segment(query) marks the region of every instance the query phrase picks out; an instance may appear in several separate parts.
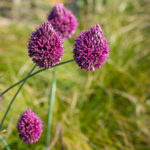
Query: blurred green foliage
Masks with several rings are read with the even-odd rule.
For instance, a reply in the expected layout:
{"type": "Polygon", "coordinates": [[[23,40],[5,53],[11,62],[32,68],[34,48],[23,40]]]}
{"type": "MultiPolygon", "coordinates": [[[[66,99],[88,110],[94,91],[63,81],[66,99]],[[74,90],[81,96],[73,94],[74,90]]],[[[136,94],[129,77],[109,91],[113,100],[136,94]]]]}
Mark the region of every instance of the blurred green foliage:
{"type": "MultiPolygon", "coordinates": [[[[62,61],[72,59],[73,42],[77,34],[83,30],[92,27],[96,22],[101,25],[109,41],[111,50],[110,57],[107,63],[101,67],[101,69],[94,72],[86,72],[78,67],[75,62],[61,66],[57,68],[57,87],[52,130],[52,137],[54,137],[57,124],[61,123],[62,127],[62,137],[64,144],[65,150],[150,150],[150,60],[150,43],[149,45],[150,33],[149,12],[150,4],[148,0],[122,0],[98,1],[94,15],[91,6],[93,1],[89,1],[88,5],[84,5],[84,1],[78,1],[77,5],[79,10],[76,14],[79,21],[79,27],[73,37],[64,41],[65,52],[62,61]]],[[[18,96],[8,115],[2,131],[0,131],[0,135],[9,143],[12,150],[40,150],[44,149],[45,137],[46,133],[48,108],[48,98],[51,82],[51,68],[28,80],[24,87],[18,96]],[[28,108],[32,108],[41,118],[44,122],[44,131],[38,143],[32,145],[23,143],[18,137],[16,127],[18,115],[28,108]]],[[[19,16],[15,19],[16,9],[13,17],[5,18],[1,18],[0,25],[0,91],[2,91],[25,76],[33,65],[32,60],[28,57],[27,46],[29,37],[32,31],[46,19],[46,16],[51,7],[48,3],[39,0],[37,1],[32,1],[32,5],[25,12],[26,7],[22,7],[18,5],[18,10],[25,11],[24,16],[19,16]]],[[[17,88],[17,87],[7,93],[0,104],[2,108],[0,111],[0,121],[9,103],[17,88]]],[[[53,150],[60,150],[60,140],[58,140],[53,150]]],[[[5,149],[2,143],[0,143],[0,149],[5,149]]]]}

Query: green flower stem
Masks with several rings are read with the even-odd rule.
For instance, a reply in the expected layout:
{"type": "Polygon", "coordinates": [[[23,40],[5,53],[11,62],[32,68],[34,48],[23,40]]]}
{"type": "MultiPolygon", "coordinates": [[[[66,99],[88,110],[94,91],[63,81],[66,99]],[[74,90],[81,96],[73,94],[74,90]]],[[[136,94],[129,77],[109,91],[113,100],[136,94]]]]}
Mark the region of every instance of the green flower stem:
{"type": "Polygon", "coordinates": [[[45,144],[46,148],[49,146],[50,138],[51,126],[52,122],[53,108],[54,103],[55,99],[56,84],[56,69],[54,66],[52,80],[50,93],[49,102],[48,118],[47,127],[46,142],[45,144]]]}
{"type": "Polygon", "coordinates": [[[0,139],[4,145],[6,149],[7,150],[11,150],[8,145],[6,141],[4,140],[5,139],[0,136],[0,139]]]}
{"type": "MultiPolygon", "coordinates": [[[[48,70],[48,69],[40,69],[41,70],[39,70],[34,73],[27,76],[21,80],[11,86],[1,93],[0,96],[4,95],[6,93],[11,89],[21,83],[25,80],[26,80],[31,77],[43,71],[48,70]]],[[[54,67],[56,67],[70,62],[74,61],[74,59],[70,59],[72,60],[65,61],[61,63],[55,65],[50,68],[49,69],[53,68],[54,67]]]]}
{"type": "MultiPolygon", "coordinates": [[[[2,128],[3,124],[10,109],[17,96],[25,83],[27,79],[27,77],[20,86],[16,93],[12,99],[5,113],[0,125],[0,130],[2,128]]],[[[31,74],[34,70],[36,66],[36,64],[31,70],[28,75],[32,75],[31,74]]]]}

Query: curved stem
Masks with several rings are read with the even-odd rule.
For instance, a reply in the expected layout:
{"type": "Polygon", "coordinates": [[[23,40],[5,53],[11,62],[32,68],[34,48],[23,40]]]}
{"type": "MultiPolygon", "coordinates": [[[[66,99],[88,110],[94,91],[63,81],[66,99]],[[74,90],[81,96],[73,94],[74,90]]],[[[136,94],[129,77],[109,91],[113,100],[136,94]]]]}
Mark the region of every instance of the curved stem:
{"type": "Polygon", "coordinates": [[[49,145],[50,139],[50,136],[51,132],[50,134],[52,121],[53,111],[53,107],[55,99],[56,84],[56,67],[55,69],[54,67],[53,72],[52,80],[50,94],[49,101],[49,105],[48,116],[47,129],[46,140],[46,144],[45,142],[46,149],[49,145]]]}
{"type": "MultiPolygon", "coordinates": [[[[0,130],[2,127],[4,122],[9,111],[11,107],[11,106],[15,100],[15,99],[22,88],[25,83],[27,79],[26,78],[20,86],[16,93],[12,99],[5,113],[0,125],[0,130]]],[[[35,65],[31,70],[28,75],[32,75],[31,74],[35,68],[37,66],[35,65]]]]}
{"type": "Polygon", "coordinates": [[[6,149],[7,150],[11,150],[8,145],[6,141],[4,140],[5,139],[0,136],[0,139],[4,145],[6,149]]]}
{"type": "MultiPolygon", "coordinates": [[[[0,96],[4,95],[6,93],[11,89],[21,83],[25,80],[43,71],[48,70],[48,69],[41,69],[39,70],[34,73],[27,76],[21,80],[11,86],[1,93],[0,96]]],[[[50,68],[49,69],[53,68],[54,67],[62,65],[70,62],[74,61],[74,59],[70,59],[72,60],[65,61],[61,63],[55,65],[50,68]]]]}

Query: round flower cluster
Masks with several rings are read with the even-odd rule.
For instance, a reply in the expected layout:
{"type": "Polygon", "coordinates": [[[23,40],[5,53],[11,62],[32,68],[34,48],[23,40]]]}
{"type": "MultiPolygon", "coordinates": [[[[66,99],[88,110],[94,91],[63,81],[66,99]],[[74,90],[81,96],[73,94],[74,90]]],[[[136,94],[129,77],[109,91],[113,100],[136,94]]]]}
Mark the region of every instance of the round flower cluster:
{"type": "Polygon", "coordinates": [[[19,137],[26,143],[30,143],[37,142],[39,139],[42,132],[42,122],[38,116],[30,109],[30,110],[25,111],[20,117],[18,121],[17,128],[19,133],[19,137]]]}
{"type": "Polygon", "coordinates": [[[33,62],[35,62],[39,67],[48,68],[52,66],[57,64],[61,59],[63,53],[63,49],[64,49],[62,45],[63,44],[62,41],[53,28],[51,24],[47,21],[38,28],[37,29],[36,31],[32,33],[31,38],[30,37],[28,48],[29,56],[32,57],[33,62]]]}
{"type": "Polygon", "coordinates": [[[48,21],[51,23],[55,30],[58,34],[59,35],[60,35],[62,39],[65,39],[71,37],[72,35],[75,31],[78,25],[76,17],[73,15],[71,11],[64,7],[65,6],[61,3],[57,3],[55,7],[53,7],[53,8],[50,12],[48,16],[48,21]]]}
{"type": "Polygon", "coordinates": [[[95,24],[91,29],[84,31],[79,35],[75,41],[74,50],[73,49],[74,57],[74,58],[76,62],[80,67],[89,71],[89,69],[92,71],[94,71],[95,68],[100,68],[103,63],[108,59],[108,57],[110,50],[108,46],[108,44],[107,39],[106,39],[104,34],[99,24],[95,24]]]}

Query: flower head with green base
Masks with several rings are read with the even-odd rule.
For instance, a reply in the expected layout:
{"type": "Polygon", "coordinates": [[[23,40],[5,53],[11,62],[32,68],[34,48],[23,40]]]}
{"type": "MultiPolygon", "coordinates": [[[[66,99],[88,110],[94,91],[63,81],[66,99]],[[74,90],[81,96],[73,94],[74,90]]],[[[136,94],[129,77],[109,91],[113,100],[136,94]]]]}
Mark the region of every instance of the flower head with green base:
{"type": "Polygon", "coordinates": [[[65,7],[64,7],[63,3],[57,3],[50,12],[48,16],[48,20],[52,25],[55,30],[59,35],[62,39],[70,38],[75,31],[78,25],[77,19],[76,18],[72,13],[72,12],[65,7]]]}
{"type": "Polygon", "coordinates": [[[64,49],[62,45],[63,43],[61,39],[55,31],[50,23],[47,21],[38,28],[37,29],[35,32],[33,32],[29,41],[28,49],[29,55],[32,59],[39,67],[46,68],[50,68],[50,67],[55,65],[60,62],[62,56],[64,51],[64,49]]]}
{"type": "Polygon", "coordinates": [[[41,135],[42,131],[42,120],[30,109],[26,111],[20,116],[19,120],[18,118],[17,130],[18,128],[19,137],[26,143],[33,143],[38,141],[41,135]]]}
{"type": "Polygon", "coordinates": [[[103,63],[107,61],[109,54],[110,51],[108,43],[103,31],[100,26],[99,24],[95,24],[91,29],[84,31],[79,35],[78,36],[75,41],[74,49],[73,54],[74,52],[74,58],[77,64],[82,68],[88,71],[90,70],[93,71],[96,69],[94,68],[100,68],[103,64],[103,63]]]}

